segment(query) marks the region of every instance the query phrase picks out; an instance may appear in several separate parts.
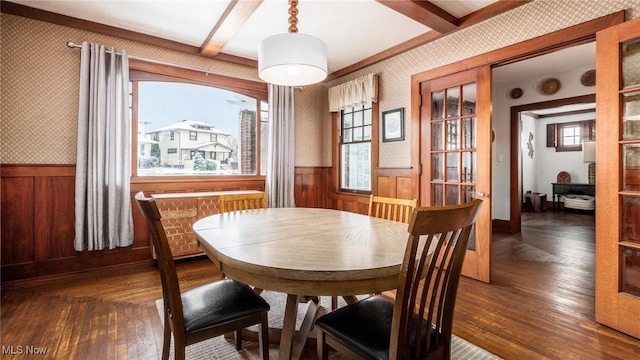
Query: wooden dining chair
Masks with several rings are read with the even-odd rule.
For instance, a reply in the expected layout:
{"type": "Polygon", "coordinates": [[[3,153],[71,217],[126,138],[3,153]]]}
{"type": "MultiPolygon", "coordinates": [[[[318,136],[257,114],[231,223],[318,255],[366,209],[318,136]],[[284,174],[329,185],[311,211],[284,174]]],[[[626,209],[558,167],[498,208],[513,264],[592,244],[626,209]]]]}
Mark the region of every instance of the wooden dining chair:
{"type": "Polygon", "coordinates": [[[153,198],[146,198],[141,191],[135,197],[137,203],[148,224],[151,239],[156,252],[158,267],[161,277],[164,307],[164,331],[162,359],[168,359],[172,333],[174,339],[175,359],[184,359],[186,346],[211,338],[235,331],[237,349],[241,350],[241,329],[258,323],[260,355],[262,359],[268,359],[268,318],[269,304],[248,286],[230,279],[226,279],[203,285],[181,293],[174,261],[169,246],[158,208],[153,198]]]}
{"type": "Polygon", "coordinates": [[[263,208],[267,208],[267,204],[266,193],[262,192],[261,193],[247,194],[223,195],[219,196],[219,207],[221,213],[225,212],[241,210],[258,209],[263,208]]]}
{"type": "Polygon", "coordinates": [[[413,210],[408,228],[409,236],[400,273],[395,301],[380,295],[373,296],[346,306],[322,316],[316,319],[318,359],[327,359],[329,346],[352,358],[379,359],[450,359],[453,315],[458,285],[468,241],[483,200],[478,199],[465,204],[442,207],[418,207],[413,210]]]}
{"type": "Polygon", "coordinates": [[[371,195],[369,203],[368,215],[371,216],[400,222],[409,223],[410,217],[413,210],[417,205],[417,199],[402,199],[386,197],[371,195]]]}
{"type": "MultiPolygon", "coordinates": [[[[368,215],[374,217],[400,222],[409,223],[410,217],[413,210],[417,205],[417,199],[404,199],[376,196],[372,194],[369,201],[368,215]]],[[[335,309],[336,303],[332,298],[332,309],[335,309]]]]}

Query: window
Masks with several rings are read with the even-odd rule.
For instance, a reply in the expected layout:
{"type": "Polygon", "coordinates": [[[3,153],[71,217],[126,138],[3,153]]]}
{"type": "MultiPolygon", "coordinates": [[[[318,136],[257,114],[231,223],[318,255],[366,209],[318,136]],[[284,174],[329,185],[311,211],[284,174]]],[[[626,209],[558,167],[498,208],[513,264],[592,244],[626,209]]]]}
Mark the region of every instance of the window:
{"type": "Polygon", "coordinates": [[[261,157],[261,168],[260,175],[266,175],[267,164],[268,144],[269,129],[268,124],[269,113],[268,110],[268,104],[265,102],[261,102],[260,111],[261,145],[260,153],[265,155],[261,157]]]}
{"type": "Polygon", "coordinates": [[[268,120],[266,103],[267,93],[267,84],[203,73],[162,65],[153,66],[142,64],[135,64],[130,72],[131,86],[131,116],[137,135],[133,141],[134,156],[138,157],[137,168],[133,169],[133,176],[257,175],[264,172],[261,165],[266,162],[267,153],[259,150],[266,147],[266,137],[261,137],[262,122],[268,120]],[[171,73],[171,77],[158,72],[171,73]]]}
{"type": "Polygon", "coordinates": [[[204,151],[192,151],[191,154],[191,159],[198,159],[196,158],[204,159],[205,155],[206,155],[204,151]]]}
{"type": "Polygon", "coordinates": [[[560,126],[560,140],[559,142],[560,146],[565,147],[579,146],[581,144],[580,139],[581,138],[580,133],[580,126],[576,124],[560,126]]]}
{"type": "Polygon", "coordinates": [[[547,124],[547,147],[555,147],[556,152],[571,151],[582,151],[582,141],[595,140],[595,120],[585,120],[583,121],[561,123],[555,123],[547,124]]]}
{"type": "Polygon", "coordinates": [[[371,191],[371,155],[372,121],[372,117],[371,104],[341,111],[341,120],[340,163],[340,189],[346,191],[360,191],[367,192],[371,191]]]}

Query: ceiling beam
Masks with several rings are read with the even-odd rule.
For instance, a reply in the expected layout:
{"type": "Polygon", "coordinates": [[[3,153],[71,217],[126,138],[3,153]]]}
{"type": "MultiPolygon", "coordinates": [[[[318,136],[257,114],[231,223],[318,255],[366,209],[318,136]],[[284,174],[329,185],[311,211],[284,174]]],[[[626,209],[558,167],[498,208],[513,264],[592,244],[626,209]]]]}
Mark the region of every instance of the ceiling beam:
{"type": "Polygon", "coordinates": [[[329,74],[325,82],[332,80],[385,60],[443,37],[450,34],[511,10],[528,3],[533,0],[500,0],[476,11],[461,18],[457,29],[446,34],[442,34],[435,31],[430,31],[372,56],[349,66],[329,74]]]}
{"type": "Polygon", "coordinates": [[[439,33],[446,33],[454,30],[458,28],[458,19],[441,8],[430,2],[417,0],[376,0],[377,2],[390,8],[397,12],[422,24],[439,33]]]}
{"type": "Polygon", "coordinates": [[[218,55],[224,46],[238,31],[259,6],[262,4],[263,0],[232,0],[214,27],[201,47],[201,54],[210,57],[218,55]]]}
{"type": "Polygon", "coordinates": [[[595,110],[595,103],[593,108],[584,109],[568,111],[563,111],[559,110],[553,113],[541,114],[535,113],[535,111],[524,112],[528,115],[537,119],[540,119],[556,117],[573,115],[588,114],[595,114],[596,108],[595,110]]]}

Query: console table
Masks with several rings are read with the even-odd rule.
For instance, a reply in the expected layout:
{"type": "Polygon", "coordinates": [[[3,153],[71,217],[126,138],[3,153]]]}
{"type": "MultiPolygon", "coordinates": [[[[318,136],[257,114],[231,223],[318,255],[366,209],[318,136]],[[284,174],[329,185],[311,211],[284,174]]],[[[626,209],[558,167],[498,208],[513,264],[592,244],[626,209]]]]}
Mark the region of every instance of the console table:
{"type": "Polygon", "coordinates": [[[552,201],[553,209],[556,210],[556,198],[558,203],[561,195],[570,194],[581,194],[595,196],[595,184],[568,183],[552,183],[552,201]]]}

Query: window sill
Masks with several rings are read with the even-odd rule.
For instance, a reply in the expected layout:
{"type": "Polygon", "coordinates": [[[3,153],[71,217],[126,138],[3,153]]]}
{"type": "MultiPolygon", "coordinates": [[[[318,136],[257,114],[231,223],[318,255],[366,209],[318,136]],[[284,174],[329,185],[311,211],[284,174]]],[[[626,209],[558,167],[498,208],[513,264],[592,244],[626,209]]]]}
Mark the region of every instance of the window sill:
{"type": "Polygon", "coordinates": [[[371,195],[371,191],[366,191],[352,190],[342,189],[336,191],[336,194],[349,195],[354,195],[367,196],[367,197],[371,195]]]}
{"type": "Polygon", "coordinates": [[[582,151],[582,146],[578,146],[576,147],[556,147],[556,152],[565,152],[578,151],[582,151]]]}
{"type": "Polygon", "coordinates": [[[227,182],[234,181],[232,182],[253,181],[265,181],[265,175],[211,175],[209,176],[137,176],[131,177],[131,184],[158,183],[171,183],[182,182],[186,183],[191,182],[227,182]]]}

